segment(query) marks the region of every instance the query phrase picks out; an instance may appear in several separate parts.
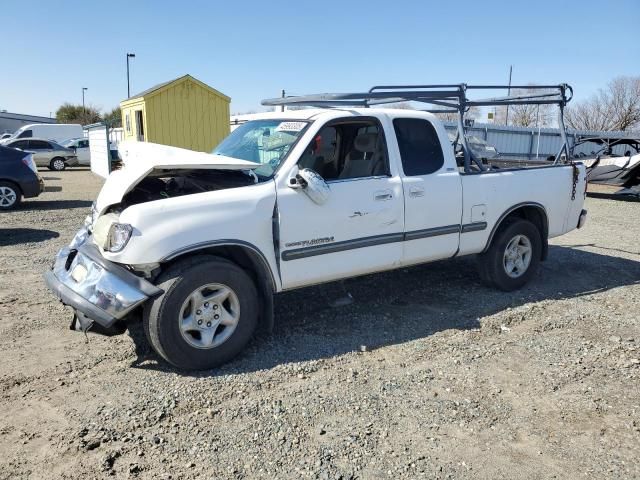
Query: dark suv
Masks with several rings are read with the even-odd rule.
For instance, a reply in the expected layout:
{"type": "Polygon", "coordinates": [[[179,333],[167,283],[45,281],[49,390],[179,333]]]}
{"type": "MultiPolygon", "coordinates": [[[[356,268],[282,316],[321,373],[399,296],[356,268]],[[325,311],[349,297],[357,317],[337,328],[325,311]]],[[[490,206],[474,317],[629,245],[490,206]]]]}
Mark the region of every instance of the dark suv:
{"type": "Polygon", "coordinates": [[[38,173],[36,166],[31,153],[0,146],[0,210],[8,210],[17,207],[23,198],[36,197],[44,191],[44,182],[38,173]]]}

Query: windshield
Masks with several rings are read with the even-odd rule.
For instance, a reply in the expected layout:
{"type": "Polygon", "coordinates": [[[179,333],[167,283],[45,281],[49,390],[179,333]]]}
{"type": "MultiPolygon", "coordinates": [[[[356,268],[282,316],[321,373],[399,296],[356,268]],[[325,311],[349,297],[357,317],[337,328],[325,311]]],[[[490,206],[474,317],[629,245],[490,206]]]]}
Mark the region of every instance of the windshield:
{"type": "Polygon", "coordinates": [[[211,153],[249,161],[261,164],[262,165],[254,170],[257,175],[265,177],[271,177],[310,123],[305,121],[290,121],[270,119],[250,121],[238,127],[215,148],[211,153]]]}

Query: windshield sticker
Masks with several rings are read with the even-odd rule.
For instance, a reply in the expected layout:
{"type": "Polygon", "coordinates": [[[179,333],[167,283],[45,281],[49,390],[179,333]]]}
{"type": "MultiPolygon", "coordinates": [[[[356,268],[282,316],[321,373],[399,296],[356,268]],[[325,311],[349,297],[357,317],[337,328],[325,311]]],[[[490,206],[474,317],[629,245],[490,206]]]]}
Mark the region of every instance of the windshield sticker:
{"type": "Polygon", "coordinates": [[[305,128],[307,124],[306,122],[281,122],[275,129],[275,131],[287,131],[298,132],[305,128]]]}

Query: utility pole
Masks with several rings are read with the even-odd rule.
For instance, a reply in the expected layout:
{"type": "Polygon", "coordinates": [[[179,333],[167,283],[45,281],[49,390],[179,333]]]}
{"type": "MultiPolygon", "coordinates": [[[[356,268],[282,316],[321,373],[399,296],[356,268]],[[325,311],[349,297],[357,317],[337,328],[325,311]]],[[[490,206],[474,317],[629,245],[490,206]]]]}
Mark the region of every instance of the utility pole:
{"type": "MultiPolygon", "coordinates": [[[[509,74],[508,92],[508,96],[510,96],[511,91],[512,75],[512,65],[510,65],[509,74]]],[[[506,109],[505,126],[509,125],[508,124],[509,110],[509,104],[508,106],[507,104],[506,109]]]]}
{"type": "MultiPolygon", "coordinates": [[[[284,98],[285,98],[285,91],[283,88],[281,92],[281,97],[284,98]]],[[[285,107],[283,104],[281,107],[281,112],[284,112],[285,111],[285,107]]]]}
{"type": "Polygon", "coordinates": [[[135,54],[133,53],[127,53],[126,56],[127,76],[127,98],[130,98],[130,82],[129,63],[129,59],[131,58],[135,58],[135,54]]]}

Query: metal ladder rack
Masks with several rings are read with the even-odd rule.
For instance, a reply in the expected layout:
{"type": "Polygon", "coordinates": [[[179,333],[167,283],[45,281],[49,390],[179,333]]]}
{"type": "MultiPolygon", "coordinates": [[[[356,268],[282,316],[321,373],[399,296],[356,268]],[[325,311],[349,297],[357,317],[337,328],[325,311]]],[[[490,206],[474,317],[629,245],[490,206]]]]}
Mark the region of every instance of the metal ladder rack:
{"type": "Polygon", "coordinates": [[[463,84],[422,85],[384,85],[371,87],[368,92],[344,93],[328,93],[268,99],[261,102],[264,106],[304,106],[326,108],[349,108],[358,107],[362,108],[406,101],[417,102],[440,107],[436,109],[425,109],[432,113],[457,113],[458,137],[463,147],[465,172],[472,173],[471,163],[475,163],[480,172],[486,170],[481,160],[475,158],[467,142],[464,130],[464,115],[471,107],[478,106],[541,105],[555,105],[559,106],[558,117],[558,125],[562,140],[562,147],[554,159],[557,164],[563,153],[569,158],[569,149],[564,120],[564,108],[573,96],[573,88],[567,84],[551,85],[469,85],[463,84]],[[510,96],[476,99],[471,99],[466,95],[469,91],[512,90],[526,90],[525,94],[510,96]]]}

